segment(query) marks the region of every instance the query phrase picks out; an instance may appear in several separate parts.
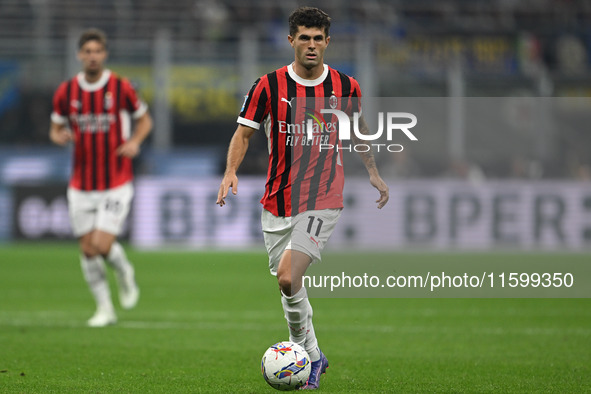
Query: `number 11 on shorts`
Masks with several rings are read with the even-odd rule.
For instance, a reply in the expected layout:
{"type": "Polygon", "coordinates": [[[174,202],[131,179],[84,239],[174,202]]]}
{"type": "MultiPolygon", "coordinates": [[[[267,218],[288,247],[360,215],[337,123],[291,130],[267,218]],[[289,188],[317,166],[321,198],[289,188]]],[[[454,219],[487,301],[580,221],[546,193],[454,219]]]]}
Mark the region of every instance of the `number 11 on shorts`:
{"type": "Polygon", "coordinates": [[[310,234],[312,234],[312,229],[315,221],[319,222],[318,223],[316,230],[314,235],[317,237],[319,236],[323,222],[323,220],[314,216],[309,216],[308,218],[310,219],[308,224],[307,231],[310,234]]]}

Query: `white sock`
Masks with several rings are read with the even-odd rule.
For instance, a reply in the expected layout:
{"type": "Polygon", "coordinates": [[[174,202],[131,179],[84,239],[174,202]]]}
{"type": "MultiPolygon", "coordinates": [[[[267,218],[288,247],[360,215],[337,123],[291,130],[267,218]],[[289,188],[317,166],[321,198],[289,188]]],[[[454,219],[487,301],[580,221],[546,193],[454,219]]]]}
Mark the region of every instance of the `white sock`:
{"type": "Polygon", "coordinates": [[[286,320],[290,331],[290,341],[298,344],[306,349],[310,357],[311,361],[316,361],[320,359],[320,355],[312,321],[313,311],[308,299],[306,290],[303,286],[297,293],[292,296],[287,296],[282,293],[282,303],[286,320]]]}
{"type": "Polygon", "coordinates": [[[114,242],[111,247],[108,255],[107,256],[107,263],[115,269],[119,274],[123,274],[128,272],[133,269],[133,268],[127,257],[123,248],[118,242],[114,242]]]}
{"type": "Polygon", "coordinates": [[[307,305],[308,303],[308,328],[306,336],[305,349],[310,357],[310,361],[314,362],[320,360],[320,351],[318,347],[318,343],[315,334],[314,327],[312,322],[313,310],[308,299],[307,305]]]}
{"type": "Polygon", "coordinates": [[[287,296],[282,293],[281,299],[285,318],[287,322],[290,333],[290,341],[298,344],[303,347],[305,347],[308,318],[308,305],[306,294],[306,289],[303,288],[295,294],[291,296],[287,296]]]}
{"type": "Polygon", "coordinates": [[[97,256],[90,258],[83,255],[80,257],[83,275],[95,300],[98,309],[113,311],[113,306],[108,283],[102,256],[97,256]]]}

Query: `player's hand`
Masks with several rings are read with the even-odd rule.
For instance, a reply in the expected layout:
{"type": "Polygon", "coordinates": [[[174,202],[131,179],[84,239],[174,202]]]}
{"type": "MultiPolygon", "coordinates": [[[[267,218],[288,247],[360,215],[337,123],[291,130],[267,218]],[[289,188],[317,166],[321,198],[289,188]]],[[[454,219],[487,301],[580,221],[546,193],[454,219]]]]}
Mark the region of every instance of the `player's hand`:
{"type": "Polygon", "coordinates": [[[380,193],[380,198],[375,202],[379,204],[378,205],[378,210],[384,207],[389,199],[389,188],[379,175],[370,176],[370,182],[380,193]]]}
{"type": "Polygon", "coordinates": [[[221,207],[225,205],[225,198],[226,198],[230,188],[232,188],[232,193],[236,196],[238,189],[237,190],[238,181],[238,177],[234,174],[226,174],[223,179],[220,186],[216,203],[221,207]]]}
{"type": "Polygon", "coordinates": [[[65,128],[60,128],[58,129],[52,129],[50,135],[50,140],[54,143],[61,146],[64,146],[74,139],[72,133],[69,129],[65,128]]]}
{"type": "Polygon", "coordinates": [[[117,148],[116,153],[117,155],[122,156],[129,158],[133,158],[137,156],[138,155],[140,151],[140,147],[138,143],[132,140],[128,140],[117,148]]]}

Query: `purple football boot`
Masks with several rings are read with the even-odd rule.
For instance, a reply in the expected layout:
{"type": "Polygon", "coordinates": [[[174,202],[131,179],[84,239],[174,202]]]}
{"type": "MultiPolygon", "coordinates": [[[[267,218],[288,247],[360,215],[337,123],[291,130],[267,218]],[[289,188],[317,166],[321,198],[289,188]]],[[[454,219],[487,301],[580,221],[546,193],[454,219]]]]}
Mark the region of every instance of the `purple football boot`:
{"type": "Polygon", "coordinates": [[[321,375],[325,373],[329,365],[328,360],[320,350],[320,359],[317,361],[311,363],[311,371],[308,380],[305,385],[300,388],[300,390],[311,390],[319,388],[320,379],[321,375]]]}

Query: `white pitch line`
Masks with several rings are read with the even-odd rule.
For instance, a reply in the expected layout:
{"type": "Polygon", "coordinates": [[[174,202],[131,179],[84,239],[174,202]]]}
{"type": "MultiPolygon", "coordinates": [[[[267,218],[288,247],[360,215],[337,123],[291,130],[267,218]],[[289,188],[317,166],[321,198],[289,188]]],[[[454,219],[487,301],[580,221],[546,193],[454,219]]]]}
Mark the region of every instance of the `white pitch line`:
{"type": "MultiPolygon", "coordinates": [[[[219,330],[260,331],[262,326],[279,330],[286,327],[282,320],[278,317],[278,322],[271,325],[267,323],[244,322],[194,321],[154,321],[132,320],[121,320],[113,327],[135,330],[202,330],[215,331],[219,330]]],[[[423,326],[417,325],[408,326],[382,325],[351,325],[347,326],[325,325],[320,329],[324,332],[383,333],[381,334],[411,333],[415,334],[426,333],[452,334],[459,331],[455,328],[427,325],[423,326]]],[[[494,335],[519,334],[529,336],[575,335],[591,337],[591,328],[553,328],[531,327],[518,328],[494,327],[481,327],[471,328],[467,327],[463,332],[467,333],[487,335],[494,335]]],[[[72,320],[70,315],[69,319],[55,320],[56,316],[51,316],[52,319],[39,319],[37,313],[35,318],[30,318],[23,317],[24,313],[20,313],[20,317],[11,318],[4,312],[0,318],[0,326],[13,327],[77,328],[86,328],[85,321],[72,320]]]]}

